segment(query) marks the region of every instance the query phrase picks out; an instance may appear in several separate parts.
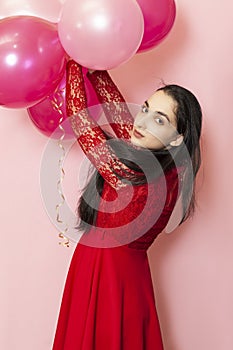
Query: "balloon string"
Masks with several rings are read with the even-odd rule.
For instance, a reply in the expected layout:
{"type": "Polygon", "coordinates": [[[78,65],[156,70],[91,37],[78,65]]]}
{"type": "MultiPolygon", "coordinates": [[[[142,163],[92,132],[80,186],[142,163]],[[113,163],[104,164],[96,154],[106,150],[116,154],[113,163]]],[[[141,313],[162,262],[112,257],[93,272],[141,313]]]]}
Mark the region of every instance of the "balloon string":
{"type": "MultiPolygon", "coordinates": [[[[59,128],[62,132],[62,134],[58,141],[58,145],[59,147],[62,151],[62,153],[59,159],[59,163],[60,177],[58,182],[57,183],[57,189],[59,194],[61,198],[61,202],[60,203],[56,205],[56,215],[57,213],[56,219],[58,223],[63,224],[64,224],[63,220],[60,217],[60,209],[64,203],[65,202],[65,198],[62,191],[62,183],[64,179],[65,173],[64,169],[63,168],[63,163],[65,156],[65,149],[62,143],[63,140],[65,136],[65,131],[62,125],[60,124],[63,122],[64,118],[61,108],[63,104],[62,99],[62,93],[57,90],[56,89],[53,98],[52,103],[54,110],[56,110],[61,116],[59,120],[59,128]],[[59,104],[58,98],[60,98],[60,102],[59,104]]],[[[70,246],[70,242],[68,238],[66,237],[66,233],[68,230],[68,226],[65,222],[65,228],[61,233],[60,231],[58,237],[62,239],[63,240],[59,242],[59,245],[61,245],[65,247],[69,247],[70,246]]]]}

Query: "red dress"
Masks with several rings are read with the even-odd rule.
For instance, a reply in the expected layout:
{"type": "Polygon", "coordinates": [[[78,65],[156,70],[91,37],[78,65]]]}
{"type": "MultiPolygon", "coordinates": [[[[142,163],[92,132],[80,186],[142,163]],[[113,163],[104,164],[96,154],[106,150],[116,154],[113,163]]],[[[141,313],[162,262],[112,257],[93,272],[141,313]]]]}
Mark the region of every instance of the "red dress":
{"type": "MultiPolygon", "coordinates": [[[[172,169],[154,183],[132,186],[125,184],[116,174],[124,173],[125,177],[132,175],[132,171],[119,161],[110,149],[105,135],[100,127],[91,118],[86,108],[86,99],[81,69],[74,61],[70,61],[68,65],[67,78],[67,108],[73,129],[80,145],[87,156],[92,162],[105,180],[98,210],[96,226],[83,235],[76,248],[70,266],[65,287],[53,346],[53,350],[163,350],[159,321],[156,310],[152,283],[147,254],[147,250],[159,233],[163,230],[167,223],[176,202],[178,190],[177,171],[172,169]]],[[[96,90],[100,102],[104,104],[104,111],[117,137],[129,139],[132,126],[132,118],[126,105],[122,103],[124,99],[110,78],[106,71],[96,71],[88,76],[96,90]]]]}

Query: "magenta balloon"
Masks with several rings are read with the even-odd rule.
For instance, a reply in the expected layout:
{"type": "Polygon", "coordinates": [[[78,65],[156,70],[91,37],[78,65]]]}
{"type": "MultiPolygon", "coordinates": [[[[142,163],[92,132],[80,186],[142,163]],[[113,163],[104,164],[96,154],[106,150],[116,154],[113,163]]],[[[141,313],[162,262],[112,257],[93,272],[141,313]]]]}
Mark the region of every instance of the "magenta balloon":
{"type": "Polygon", "coordinates": [[[137,52],[145,51],[151,49],[157,45],[163,40],[164,40],[167,35],[171,29],[174,23],[176,14],[176,6],[174,0],[137,0],[138,3],[142,11],[144,18],[144,33],[142,41],[139,48],[137,52]]]}
{"type": "Polygon", "coordinates": [[[0,81],[0,105],[11,108],[23,108],[31,106],[38,102],[54,91],[59,82],[63,77],[65,69],[66,55],[58,37],[56,25],[39,18],[27,16],[16,16],[7,18],[0,21],[0,70],[1,74],[0,81]]]}
{"type": "Polygon", "coordinates": [[[54,135],[54,138],[60,138],[63,133],[58,127],[60,124],[64,127],[66,135],[73,136],[73,134],[70,125],[66,123],[63,123],[67,116],[66,114],[65,95],[65,85],[66,79],[64,77],[54,92],[46,98],[40,102],[33,106],[27,109],[30,118],[34,124],[44,135],[49,136],[57,129],[57,131],[54,135]]]}
{"type": "MultiPolygon", "coordinates": [[[[62,79],[55,91],[45,99],[33,106],[27,109],[30,118],[34,125],[38,128],[40,132],[49,137],[51,136],[55,139],[59,139],[64,133],[59,127],[60,124],[65,132],[65,139],[75,137],[67,117],[66,110],[66,73],[62,79]]],[[[84,75],[84,80],[86,89],[88,106],[93,108],[90,109],[92,115],[95,120],[98,120],[102,110],[100,106],[95,92],[91,84],[86,76],[87,71],[84,67],[83,71],[84,75]]]]}
{"type": "Polygon", "coordinates": [[[58,31],[61,42],[70,57],[84,66],[89,68],[101,70],[113,68],[129,60],[136,52],[142,40],[144,26],[144,22],[142,12],[137,2],[133,0],[117,0],[113,1],[107,0],[100,0],[96,1],[90,0],[66,0],[62,9],[61,18],[58,24],[58,31]]]}

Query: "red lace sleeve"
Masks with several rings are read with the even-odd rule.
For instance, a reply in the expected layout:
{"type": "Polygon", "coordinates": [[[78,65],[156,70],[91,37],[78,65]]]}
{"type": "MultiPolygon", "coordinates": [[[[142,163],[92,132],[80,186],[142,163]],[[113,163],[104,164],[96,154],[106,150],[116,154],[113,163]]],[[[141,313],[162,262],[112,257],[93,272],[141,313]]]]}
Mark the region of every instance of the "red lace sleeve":
{"type": "Polygon", "coordinates": [[[126,178],[132,174],[132,170],[125,166],[116,156],[108,143],[104,133],[100,127],[91,117],[87,108],[87,100],[85,90],[85,86],[83,78],[81,66],[72,60],[67,63],[66,101],[67,115],[68,115],[72,128],[83,151],[97,169],[102,176],[112,187],[116,188],[125,186],[125,183],[121,181],[117,175],[123,176],[126,178]]]}
{"type": "Polygon", "coordinates": [[[122,138],[129,139],[133,124],[133,118],[126,103],[124,98],[112,80],[110,76],[107,71],[98,71],[98,70],[91,73],[87,73],[87,76],[94,88],[97,95],[99,101],[102,105],[106,116],[109,122],[117,137],[122,138]]]}

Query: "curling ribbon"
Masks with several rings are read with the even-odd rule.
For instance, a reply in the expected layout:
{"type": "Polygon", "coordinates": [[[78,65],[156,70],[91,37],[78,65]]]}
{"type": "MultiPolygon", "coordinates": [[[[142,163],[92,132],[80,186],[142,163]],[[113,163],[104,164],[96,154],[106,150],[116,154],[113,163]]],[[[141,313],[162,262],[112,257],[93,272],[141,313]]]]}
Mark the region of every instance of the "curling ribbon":
{"type": "MultiPolygon", "coordinates": [[[[64,224],[64,223],[60,218],[60,209],[63,204],[64,204],[65,200],[65,198],[62,191],[62,184],[65,174],[65,172],[63,168],[63,161],[65,157],[65,150],[63,146],[62,142],[65,136],[65,131],[62,125],[60,124],[63,122],[64,118],[61,108],[63,104],[63,100],[61,94],[62,93],[57,90],[56,90],[53,96],[52,104],[54,109],[61,115],[61,117],[59,121],[59,128],[62,132],[61,136],[58,140],[58,145],[59,147],[62,151],[61,158],[60,156],[59,160],[60,179],[57,183],[57,186],[58,192],[61,198],[61,202],[60,203],[56,205],[56,211],[57,215],[56,219],[58,223],[63,224],[64,224]],[[60,102],[57,101],[60,100],[60,102]]],[[[58,236],[63,240],[58,243],[61,245],[65,247],[69,247],[70,246],[70,242],[68,238],[65,235],[68,229],[68,226],[65,222],[65,229],[61,232],[60,232],[58,236]]]]}

